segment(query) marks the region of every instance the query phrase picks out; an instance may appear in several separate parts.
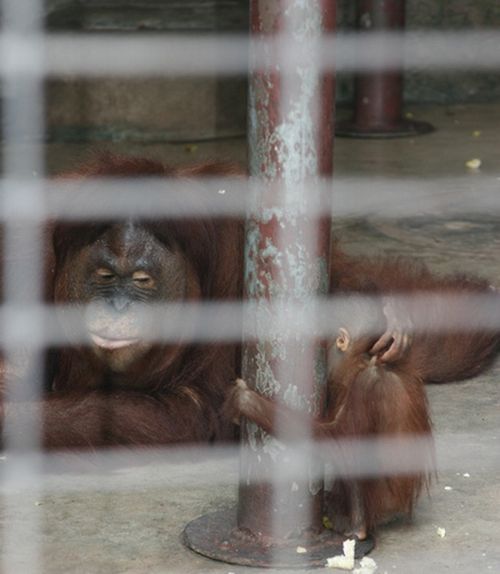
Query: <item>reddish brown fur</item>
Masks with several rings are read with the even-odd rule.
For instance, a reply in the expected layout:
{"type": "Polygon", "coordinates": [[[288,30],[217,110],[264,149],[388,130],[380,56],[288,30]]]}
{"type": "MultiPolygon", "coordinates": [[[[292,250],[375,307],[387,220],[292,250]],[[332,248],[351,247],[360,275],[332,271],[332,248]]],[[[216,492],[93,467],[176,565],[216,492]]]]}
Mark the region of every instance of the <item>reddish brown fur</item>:
{"type": "Polygon", "coordinates": [[[385,455],[372,452],[370,461],[373,466],[374,478],[346,481],[336,485],[329,504],[329,514],[334,520],[338,511],[338,499],[334,495],[339,491],[352,493],[342,501],[347,515],[351,517],[351,529],[364,525],[370,530],[379,523],[398,513],[411,514],[414,503],[429,478],[433,465],[433,451],[431,439],[431,426],[426,395],[422,380],[403,365],[383,365],[367,354],[374,339],[361,340],[343,363],[339,371],[330,379],[331,414],[324,427],[330,431],[330,437],[346,439],[359,438],[389,438],[428,439],[423,450],[411,451],[409,462],[418,464],[422,472],[399,475],[383,475],[385,455]]]}
{"type": "Polygon", "coordinates": [[[411,299],[412,295],[424,295],[428,297],[424,306],[410,303],[405,312],[409,317],[429,325],[429,330],[415,334],[411,348],[404,361],[405,369],[427,382],[445,382],[464,379],[477,375],[490,365],[498,350],[500,342],[498,332],[480,328],[481,320],[487,318],[484,313],[493,313],[491,306],[486,311],[475,296],[482,295],[497,300],[498,295],[485,280],[463,275],[440,277],[433,275],[426,266],[416,261],[402,258],[388,259],[349,258],[338,249],[334,249],[330,287],[332,292],[371,294],[387,296],[401,294],[411,299]],[[446,330],[446,324],[451,319],[459,320],[468,326],[466,330],[446,330]]]}
{"type": "MultiPolygon", "coordinates": [[[[272,434],[278,417],[282,440],[300,440],[309,435],[312,428],[312,437],[317,440],[340,439],[348,444],[351,439],[396,438],[422,439],[423,448],[411,452],[406,462],[417,465],[422,471],[401,475],[388,475],[383,472],[386,454],[374,450],[369,455],[375,477],[336,481],[332,492],[327,493],[325,513],[339,526],[339,514],[345,515],[348,530],[352,531],[364,527],[371,529],[381,522],[399,513],[411,514],[415,501],[428,480],[434,464],[434,457],[431,436],[431,424],[423,381],[403,367],[376,364],[368,352],[375,339],[359,339],[352,353],[347,355],[337,373],[328,382],[328,408],[321,420],[315,421],[276,402],[271,401],[242,386],[235,386],[229,394],[225,406],[226,415],[235,419],[239,416],[245,416],[272,434]]],[[[351,468],[356,468],[358,461],[348,454],[341,454],[336,444],[332,444],[334,462],[343,466],[338,456],[345,456],[351,468]]],[[[328,443],[323,446],[328,449],[328,443]]]]}
{"type": "MultiPolygon", "coordinates": [[[[238,345],[202,344],[182,344],[176,348],[174,357],[158,344],[127,376],[133,380],[133,389],[107,384],[102,366],[83,349],[70,347],[51,351],[49,357],[47,395],[43,405],[43,442],[48,448],[124,445],[148,445],[187,441],[204,441],[233,436],[231,426],[218,415],[228,384],[237,375],[238,345]]],[[[241,293],[242,227],[238,221],[206,219],[159,220],[148,223],[155,233],[172,235],[195,270],[197,285],[192,287],[205,300],[230,300],[239,298],[241,293]]],[[[223,173],[234,174],[242,172],[231,164],[208,163],[191,168],[170,169],[155,161],[107,155],[86,164],[73,173],[65,174],[64,179],[83,184],[86,178],[167,176],[185,179],[223,173]]],[[[82,223],[55,223],[49,227],[48,236],[55,251],[47,256],[47,302],[65,303],[71,280],[59,272],[64,257],[75,257],[79,247],[87,243],[98,225],[82,223]]],[[[6,414],[16,416],[30,407],[5,403],[6,414]]]]}
{"type": "MultiPolygon", "coordinates": [[[[399,513],[411,514],[415,502],[432,471],[434,458],[431,436],[431,428],[424,382],[442,382],[470,377],[487,367],[496,355],[499,345],[498,333],[482,330],[480,324],[483,309],[476,307],[475,295],[497,296],[485,281],[461,276],[442,278],[434,277],[426,267],[413,261],[384,259],[376,260],[348,258],[334,243],[332,261],[331,292],[346,297],[332,318],[337,328],[343,326],[354,335],[354,346],[346,353],[339,368],[330,377],[328,385],[328,405],[322,420],[312,421],[303,415],[262,397],[240,384],[232,390],[225,405],[226,413],[234,419],[243,414],[270,433],[274,433],[276,417],[280,417],[280,428],[284,430],[283,439],[295,440],[306,437],[311,427],[315,439],[385,438],[422,438],[424,447],[408,454],[410,463],[416,463],[421,472],[398,475],[384,475],[384,456],[374,451],[370,455],[376,477],[338,481],[327,499],[327,513],[335,520],[341,512],[347,514],[350,529],[371,529],[381,522],[399,513]],[[398,294],[426,294],[432,298],[423,308],[411,303],[403,310],[411,320],[421,313],[432,328],[429,332],[416,333],[409,351],[391,363],[382,363],[369,352],[386,327],[381,298],[398,294]],[[451,317],[460,318],[471,330],[446,331],[446,322],[451,317]],[[348,295],[372,295],[379,303],[378,311],[348,295]],[[463,296],[461,302],[441,298],[448,294],[463,296]]],[[[340,452],[334,448],[336,458],[340,452]]]]}

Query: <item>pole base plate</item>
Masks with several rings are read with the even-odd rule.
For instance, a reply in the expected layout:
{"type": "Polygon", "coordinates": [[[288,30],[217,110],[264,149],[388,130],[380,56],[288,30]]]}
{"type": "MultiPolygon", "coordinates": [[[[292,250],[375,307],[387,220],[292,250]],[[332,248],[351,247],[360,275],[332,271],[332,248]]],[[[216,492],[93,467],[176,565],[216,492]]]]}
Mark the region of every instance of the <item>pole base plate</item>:
{"type": "Polygon", "coordinates": [[[335,128],[335,135],[339,137],[343,137],[363,139],[388,139],[395,138],[412,137],[433,132],[435,129],[433,125],[426,122],[407,119],[401,119],[398,123],[385,126],[362,127],[353,120],[343,121],[338,123],[335,128]]]}
{"type": "MultiPolygon", "coordinates": [[[[236,507],[204,515],[190,522],[185,528],[183,534],[183,543],[197,553],[215,560],[232,564],[257,567],[300,568],[325,567],[328,557],[343,554],[343,543],[346,538],[330,530],[325,529],[319,534],[307,534],[302,541],[297,539],[273,541],[268,539],[264,540],[238,528],[236,520],[236,507]],[[306,553],[296,552],[299,547],[306,548],[306,553]]],[[[355,557],[360,558],[371,551],[374,546],[374,540],[370,537],[365,540],[356,542],[355,557]]]]}

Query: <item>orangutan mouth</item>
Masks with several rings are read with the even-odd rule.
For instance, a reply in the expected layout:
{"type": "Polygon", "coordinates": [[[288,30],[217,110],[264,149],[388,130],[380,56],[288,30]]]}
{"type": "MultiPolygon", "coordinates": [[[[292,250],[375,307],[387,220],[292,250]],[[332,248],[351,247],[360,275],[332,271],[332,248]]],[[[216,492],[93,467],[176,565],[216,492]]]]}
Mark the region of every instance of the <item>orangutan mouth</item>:
{"type": "Polygon", "coordinates": [[[136,344],[140,340],[137,338],[114,338],[100,334],[94,333],[90,333],[93,343],[98,347],[107,350],[114,350],[124,348],[136,344]]]}

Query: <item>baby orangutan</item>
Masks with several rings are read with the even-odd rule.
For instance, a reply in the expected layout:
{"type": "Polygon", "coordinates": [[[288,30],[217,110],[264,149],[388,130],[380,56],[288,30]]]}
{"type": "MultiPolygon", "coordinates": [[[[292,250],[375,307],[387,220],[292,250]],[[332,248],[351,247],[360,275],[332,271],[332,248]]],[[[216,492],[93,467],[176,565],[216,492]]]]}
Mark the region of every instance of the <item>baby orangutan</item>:
{"type": "Polygon", "coordinates": [[[225,409],[235,421],[242,415],[272,434],[276,434],[277,420],[281,429],[280,440],[299,441],[308,438],[326,441],[322,452],[338,467],[345,460],[353,470],[351,478],[336,480],[325,498],[325,513],[337,529],[340,517],[347,517],[347,526],[340,528],[363,539],[377,525],[399,514],[411,515],[415,501],[428,481],[434,465],[432,433],[424,382],[445,382],[473,376],[486,368],[497,353],[499,341],[498,333],[484,329],[482,322],[493,307],[483,305],[492,302],[498,310],[497,294],[485,281],[464,277],[435,277],[424,267],[411,262],[385,260],[370,263],[342,258],[340,251],[336,260],[340,273],[332,277],[332,290],[338,301],[332,313],[332,333],[337,333],[328,343],[327,407],[319,421],[260,395],[239,380],[228,396],[225,409]],[[343,453],[342,444],[355,443],[352,439],[410,440],[410,444],[395,455],[387,445],[375,441],[369,448],[367,462],[355,454],[343,453]],[[396,326],[392,337],[400,341],[398,353],[391,350],[390,323],[396,326]],[[416,323],[425,327],[413,333],[395,332],[416,323]],[[418,296],[407,300],[402,308],[399,292],[418,296]],[[398,462],[398,474],[392,473],[386,466],[398,462]],[[369,462],[370,474],[355,469],[369,462]],[[449,330],[449,317],[454,318],[459,326],[449,330]],[[392,355],[388,358],[387,344],[392,355]],[[307,437],[303,429],[310,429],[307,437]]]}
{"type": "MultiPolygon", "coordinates": [[[[322,419],[316,420],[252,391],[241,378],[231,391],[226,404],[226,412],[237,422],[240,416],[245,416],[271,434],[275,433],[276,421],[280,419],[280,428],[286,428],[286,436],[279,436],[282,440],[299,441],[304,439],[303,429],[309,428],[311,439],[324,442],[323,454],[331,448],[331,456],[337,459],[340,452],[337,443],[330,441],[379,438],[426,438],[425,448],[411,454],[412,467],[421,469],[413,474],[387,475],[383,473],[388,450],[374,446],[375,452],[370,452],[370,463],[374,466],[373,475],[368,478],[356,476],[348,480],[336,480],[332,491],[327,493],[325,513],[337,528],[343,522],[342,528],[362,540],[373,527],[399,513],[411,514],[414,503],[433,468],[433,450],[427,400],[423,381],[406,369],[404,358],[393,364],[383,362],[370,352],[384,331],[386,322],[380,301],[350,296],[343,297],[335,316],[337,336],[328,343],[328,370],[327,407],[322,419]]],[[[351,469],[356,467],[356,459],[346,459],[351,469]]]]}

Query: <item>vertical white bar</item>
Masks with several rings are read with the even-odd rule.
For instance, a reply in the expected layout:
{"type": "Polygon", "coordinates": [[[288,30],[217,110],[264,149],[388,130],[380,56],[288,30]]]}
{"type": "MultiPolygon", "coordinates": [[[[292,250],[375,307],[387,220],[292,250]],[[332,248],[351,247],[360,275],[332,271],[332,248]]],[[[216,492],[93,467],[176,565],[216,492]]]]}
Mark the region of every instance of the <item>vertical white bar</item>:
{"type": "MultiPolygon", "coordinates": [[[[2,0],[2,37],[1,56],[4,61],[4,75],[2,79],[4,162],[4,192],[1,206],[10,217],[4,228],[4,251],[3,288],[4,304],[13,308],[39,303],[42,299],[43,241],[40,223],[23,215],[23,206],[41,206],[41,186],[44,169],[42,141],[44,132],[43,109],[43,35],[42,23],[43,0],[2,0]]],[[[38,408],[21,409],[14,407],[6,410],[3,432],[3,440],[6,456],[3,475],[7,493],[4,498],[6,522],[2,534],[2,562],[4,574],[24,572],[35,573],[40,572],[39,523],[37,502],[41,491],[39,446],[40,442],[40,419],[38,408]],[[29,485],[29,489],[16,494],[15,487],[29,485]]],[[[41,350],[30,345],[29,333],[44,328],[33,319],[26,330],[26,349],[19,349],[7,343],[3,351],[7,366],[7,392],[12,402],[29,400],[32,406],[40,396],[43,367],[41,350]]],[[[9,325],[3,325],[4,333],[8,336],[9,325]]]]}

